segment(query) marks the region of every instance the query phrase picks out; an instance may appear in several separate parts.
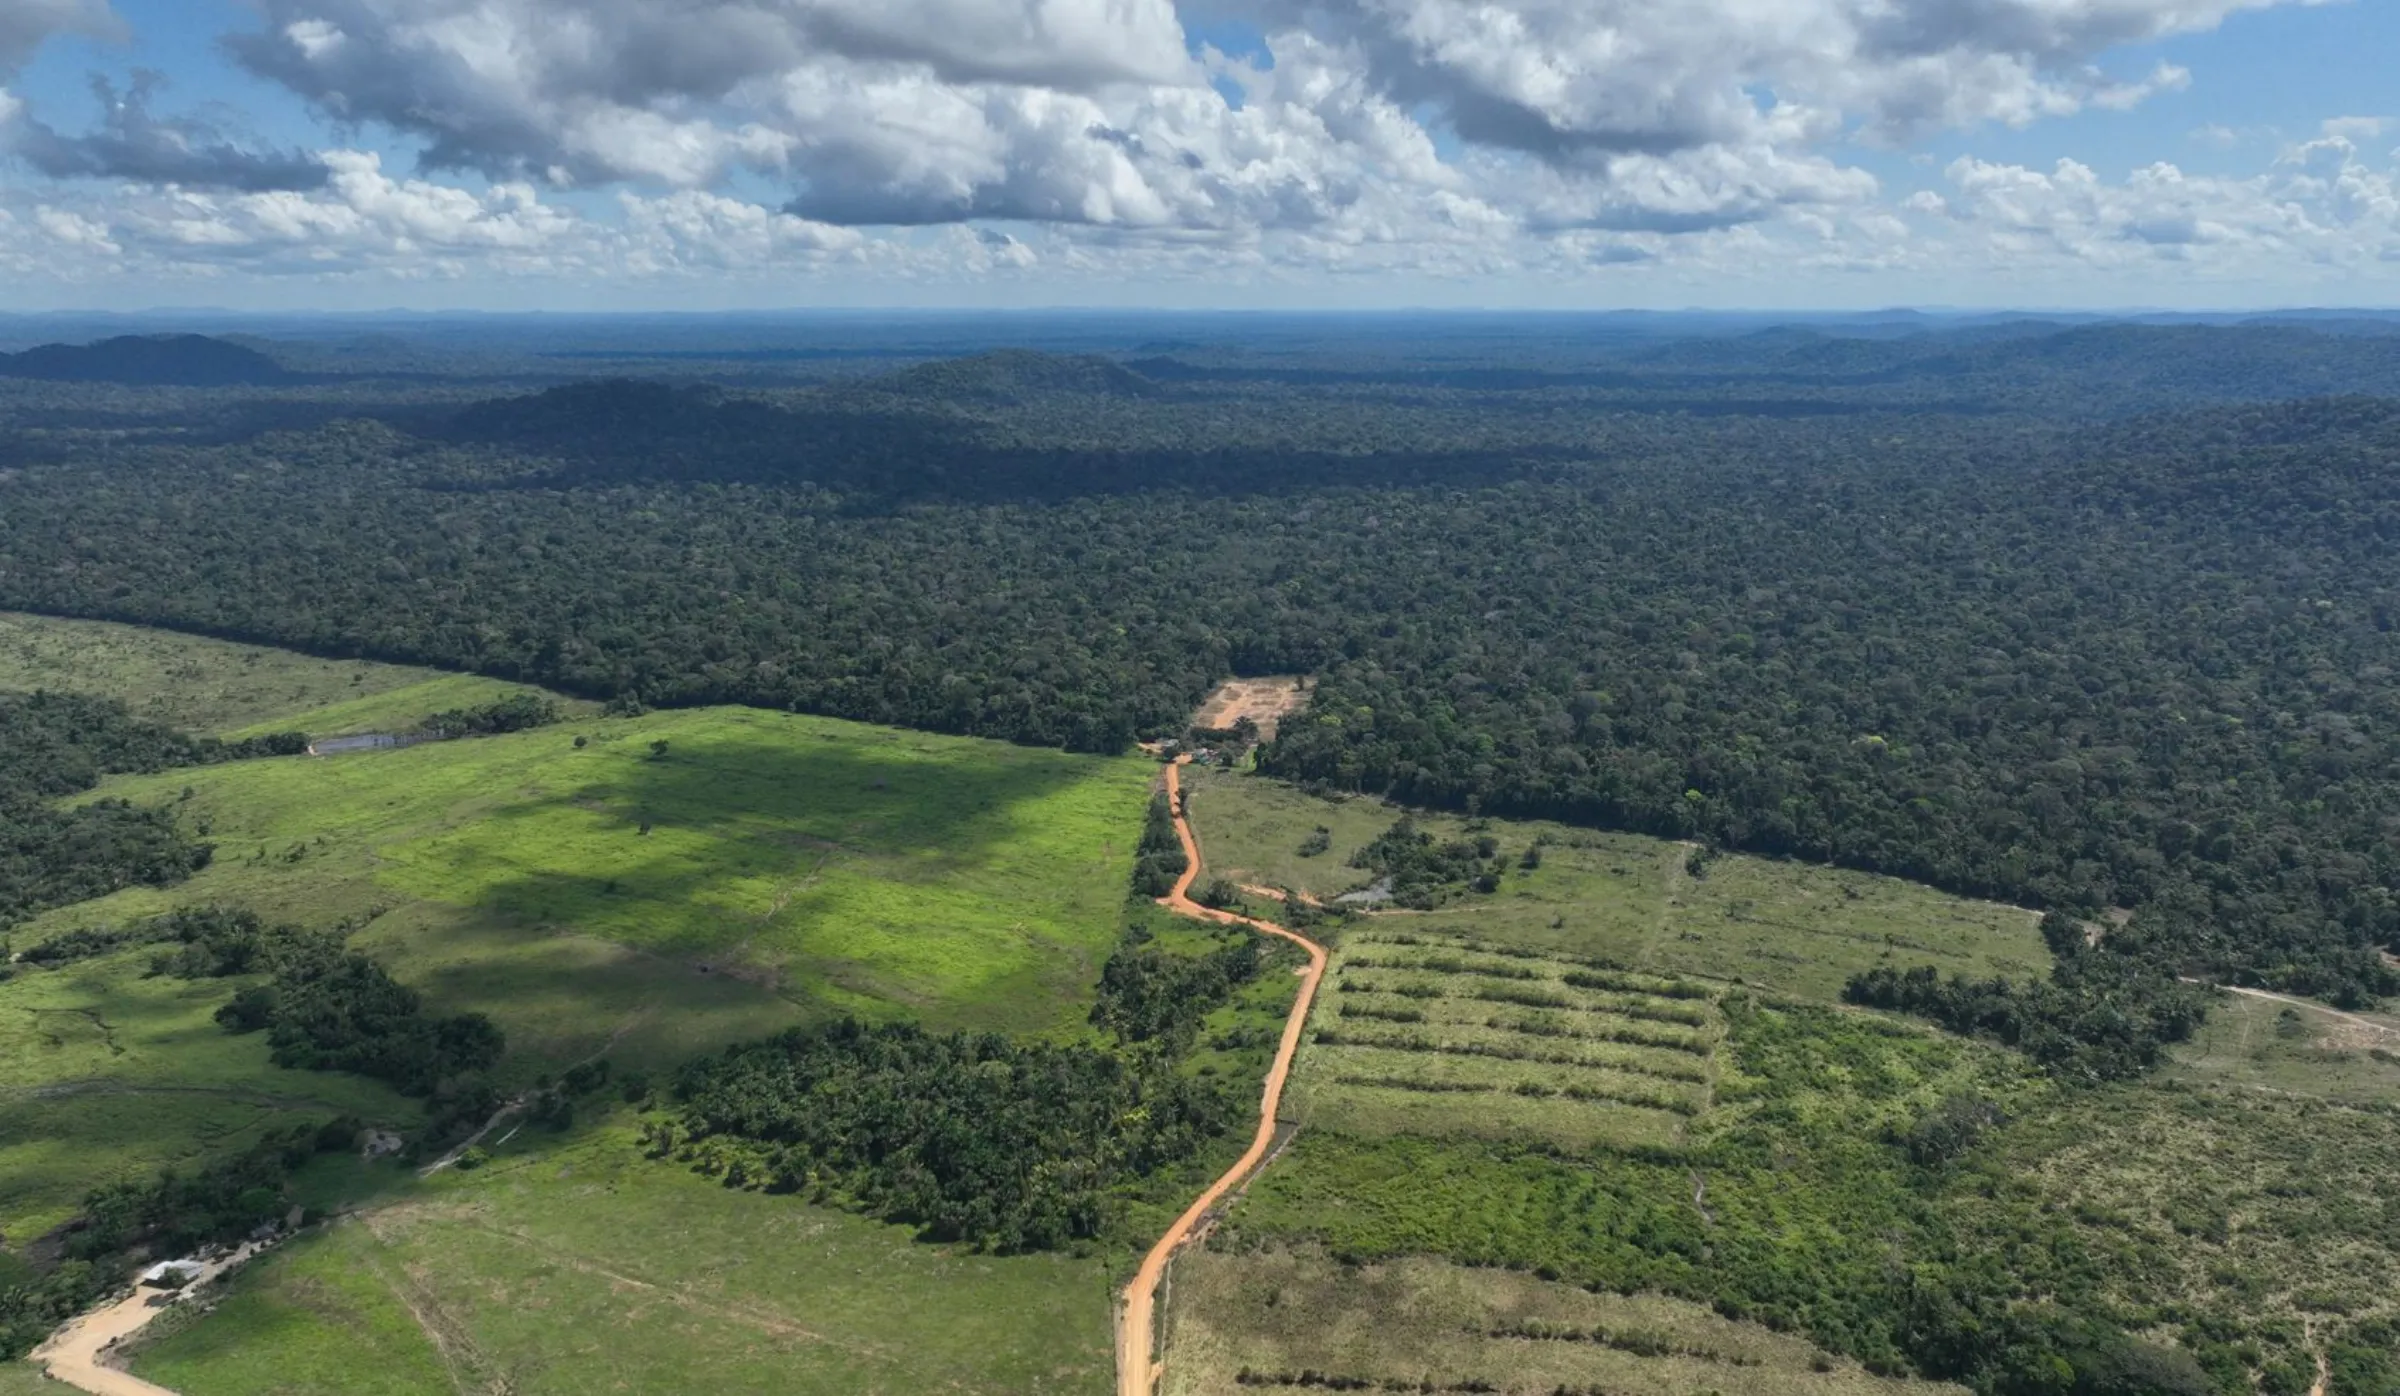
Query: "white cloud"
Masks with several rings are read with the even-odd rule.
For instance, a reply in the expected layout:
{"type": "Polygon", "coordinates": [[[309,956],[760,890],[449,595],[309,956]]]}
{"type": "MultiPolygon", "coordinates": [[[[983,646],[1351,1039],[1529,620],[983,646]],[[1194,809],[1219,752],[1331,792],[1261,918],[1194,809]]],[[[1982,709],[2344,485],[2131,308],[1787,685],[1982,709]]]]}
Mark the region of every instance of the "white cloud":
{"type": "Polygon", "coordinates": [[[2400,245],[2400,170],[2368,159],[2344,131],[2357,127],[2328,122],[2328,135],[2288,148],[2265,172],[2249,177],[2196,176],[2164,161],[2138,169],[2114,183],[2074,160],[2062,160],[2047,171],[1962,157],[1945,171],[1956,192],[1946,208],[1966,229],[1981,235],[1983,252],[2016,262],[2064,260],[2094,266],[2126,267],[2160,259],[2250,275],[2287,261],[2333,266],[2372,264],[2400,245]]]}
{"type": "Polygon", "coordinates": [[[1264,29],[1271,64],[1191,56],[1172,0],[405,0],[259,0],[262,27],[232,40],[241,61],[344,121],[373,122],[424,140],[429,165],[577,187],[627,180],[680,189],[719,189],[737,167],[788,184],[793,212],[819,221],[904,225],[987,219],[1232,235],[1309,228],[1341,238],[1404,228],[1408,210],[1466,198],[1532,227],[1678,231],[1719,228],[1815,201],[1849,202],[1870,186],[1824,153],[1844,135],[1897,142],[1933,126],[2028,122],[2093,106],[2126,107],[2189,80],[2169,64],[2136,81],[2111,78],[2094,65],[2111,47],[2212,26],[2234,11],[2279,0],[1494,0],[1230,0],[1264,29]],[[1451,135],[1473,149],[1543,167],[1522,181],[1511,162],[1437,156],[1451,135]],[[1239,104],[1219,95],[1212,78],[1240,88],[1239,104]]]}
{"type": "MultiPolygon", "coordinates": [[[[2367,149],[2387,129],[2371,117],[2340,117],[2251,177],[2199,177],[2162,163],[2113,179],[2073,160],[2042,170],[1968,158],[1952,163],[1941,188],[1886,192],[1846,149],[2136,105],[2192,79],[2170,63],[2126,77],[2116,51],[2287,0],[1222,0],[1260,28],[1267,56],[1192,55],[1171,0],[256,0],[257,26],[232,40],[239,61],[319,108],[345,145],[358,126],[422,147],[422,168],[405,176],[360,150],[264,151],[196,120],[152,115],[134,88],[83,134],[43,125],[0,88],[0,136],[59,183],[0,195],[11,238],[48,248],[66,271],[340,276],[1077,278],[1611,278],[1634,266],[1694,278],[1939,270],[1949,261],[2018,267],[2244,266],[2275,258],[2389,267],[2393,169],[2367,149]]],[[[100,0],[0,0],[0,62],[67,28],[104,33],[114,20],[100,0]]],[[[2194,140],[2228,146],[2249,136],[2205,127],[2194,140]]]]}

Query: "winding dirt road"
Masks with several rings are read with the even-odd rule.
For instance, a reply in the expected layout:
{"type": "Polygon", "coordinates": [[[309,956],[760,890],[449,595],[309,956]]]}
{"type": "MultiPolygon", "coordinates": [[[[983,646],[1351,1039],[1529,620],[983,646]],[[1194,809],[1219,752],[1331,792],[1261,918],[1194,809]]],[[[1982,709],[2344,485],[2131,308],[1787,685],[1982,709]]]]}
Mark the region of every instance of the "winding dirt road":
{"type": "Polygon", "coordinates": [[[202,1263],[187,1284],[176,1290],[141,1284],[122,1300],[69,1321],[29,1355],[52,1379],[99,1396],[176,1396],[173,1391],[106,1364],[113,1348],[148,1325],[164,1309],[187,1298],[264,1248],[254,1241],[225,1256],[202,1263]]]}
{"type": "Polygon", "coordinates": [[[1310,957],[1277,1051],[1265,1079],[1257,1131],[1242,1157],[1197,1197],[1147,1254],[1119,1309],[1116,1340],[1119,1396],[1152,1396],[1162,1369],[1154,1357],[1154,1296],[1173,1254],[1189,1239],[1214,1206],[1249,1177],[1268,1156],[1274,1140],[1280,1097],[1328,957],[1324,947],[1280,925],[1202,906],[1187,896],[1201,869],[1200,849],[1182,807],[1179,776],[1180,760],[1166,768],[1166,790],[1188,866],[1161,904],[1183,915],[1224,924],[1237,924],[1296,943],[1310,957]]]}

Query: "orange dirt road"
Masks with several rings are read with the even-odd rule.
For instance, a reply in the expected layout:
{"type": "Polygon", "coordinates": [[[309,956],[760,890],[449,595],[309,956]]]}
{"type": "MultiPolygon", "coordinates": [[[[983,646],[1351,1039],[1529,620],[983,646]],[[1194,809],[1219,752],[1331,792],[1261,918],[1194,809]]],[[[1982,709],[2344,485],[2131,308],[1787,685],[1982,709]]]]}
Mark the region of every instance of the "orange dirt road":
{"type": "Polygon", "coordinates": [[[1281,1094],[1327,960],[1324,947],[1282,926],[1199,905],[1186,894],[1202,868],[1199,846],[1181,807],[1179,761],[1166,769],[1166,790],[1188,866],[1161,904],[1183,915],[1226,924],[1239,924],[1295,943],[1307,952],[1309,962],[1264,1084],[1257,1130],[1251,1144],[1238,1161],[1195,1199],[1149,1252],[1125,1292],[1117,1323],[1117,1396],[1152,1396],[1161,1370],[1153,1355],[1155,1294],[1174,1252],[1190,1239],[1196,1227],[1227,1194],[1247,1180],[1267,1156],[1273,1142],[1281,1094]]]}
{"type": "Polygon", "coordinates": [[[166,1289],[140,1283],[128,1297],[69,1321],[29,1355],[33,1363],[43,1366],[51,1379],[99,1396],[176,1396],[173,1391],[106,1364],[115,1345],[139,1332],[167,1307],[184,1300],[264,1248],[261,1243],[251,1241],[225,1257],[199,1264],[196,1274],[181,1289],[166,1289]]]}

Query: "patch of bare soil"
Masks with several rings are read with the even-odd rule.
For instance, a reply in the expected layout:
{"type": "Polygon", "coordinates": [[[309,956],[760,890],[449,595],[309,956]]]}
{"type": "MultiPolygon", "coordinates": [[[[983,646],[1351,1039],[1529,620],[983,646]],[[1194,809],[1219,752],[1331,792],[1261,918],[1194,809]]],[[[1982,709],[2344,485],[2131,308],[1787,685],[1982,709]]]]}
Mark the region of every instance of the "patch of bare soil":
{"type": "Polygon", "coordinates": [[[1245,716],[1257,725],[1261,740],[1272,740],[1281,719],[1302,710],[1306,702],[1302,676],[1275,676],[1228,680],[1210,694],[1193,717],[1193,727],[1215,730],[1232,728],[1245,716]]]}

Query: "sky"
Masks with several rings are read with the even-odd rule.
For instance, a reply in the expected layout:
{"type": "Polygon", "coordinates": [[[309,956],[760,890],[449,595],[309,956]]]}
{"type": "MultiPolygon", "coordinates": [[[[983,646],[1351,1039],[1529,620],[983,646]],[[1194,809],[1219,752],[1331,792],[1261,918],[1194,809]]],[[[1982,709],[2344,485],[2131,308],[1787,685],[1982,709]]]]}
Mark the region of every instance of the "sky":
{"type": "Polygon", "coordinates": [[[222,307],[233,309],[699,310],[877,306],[1270,308],[2213,309],[2400,304],[2400,5],[2384,0],[583,0],[0,0],[0,310],[222,307]]]}

